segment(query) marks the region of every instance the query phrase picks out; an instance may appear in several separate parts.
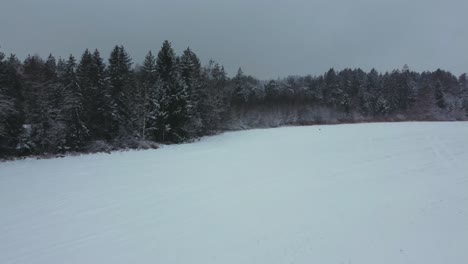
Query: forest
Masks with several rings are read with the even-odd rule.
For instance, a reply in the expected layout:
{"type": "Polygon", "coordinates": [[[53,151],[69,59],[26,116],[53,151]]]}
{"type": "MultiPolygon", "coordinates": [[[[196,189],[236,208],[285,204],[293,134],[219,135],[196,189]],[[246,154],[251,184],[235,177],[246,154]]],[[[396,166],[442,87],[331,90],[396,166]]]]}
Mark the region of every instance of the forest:
{"type": "Polygon", "coordinates": [[[468,75],[457,76],[441,69],[416,73],[407,66],[388,72],[379,72],[373,69],[368,72],[361,69],[345,69],[338,71],[331,69],[320,75],[294,76],[269,80],[260,80],[243,72],[240,68],[235,76],[229,77],[222,65],[212,60],[204,66],[196,55],[189,47],[178,57],[169,41],[165,41],[157,54],[149,52],[141,64],[135,64],[123,46],[115,46],[106,62],[98,50],[91,51],[86,49],[79,59],[71,55],[67,58],[56,58],[51,54],[45,60],[37,55],[30,55],[22,62],[13,54],[9,56],[0,52],[0,158],[24,156],[107,151],[131,148],[157,148],[159,142],[165,144],[189,142],[204,136],[231,130],[297,125],[327,124],[363,122],[420,121],[452,121],[468,119],[468,75]]]}

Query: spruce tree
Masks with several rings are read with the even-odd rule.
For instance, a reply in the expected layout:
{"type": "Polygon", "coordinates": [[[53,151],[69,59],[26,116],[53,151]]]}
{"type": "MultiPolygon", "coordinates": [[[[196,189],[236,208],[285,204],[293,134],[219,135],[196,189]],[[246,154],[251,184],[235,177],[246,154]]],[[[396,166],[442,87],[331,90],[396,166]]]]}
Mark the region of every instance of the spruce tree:
{"type": "Polygon", "coordinates": [[[109,84],[106,78],[106,67],[104,62],[100,55],[100,52],[96,49],[92,55],[92,62],[90,74],[92,85],[92,100],[89,118],[89,124],[94,139],[103,140],[110,140],[112,132],[111,129],[111,113],[112,115],[111,106],[111,98],[109,84]]]}
{"type": "Polygon", "coordinates": [[[11,60],[5,60],[4,54],[0,52],[0,157],[7,154],[9,155],[16,154],[17,150],[16,149],[20,140],[19,136],[20,136],[23,127],[24,117],[21,107],[22,96],[21,93],[21,85],[19,73],[15,67],[11,60]]]}
{"type": "Polygon", "coordinates": [[[155,133],[157,129],[156,124],[156,119],[158,112],[159,107],[157,93],[157,87],[158,83],[156,68],[156,60],[154,56],[150,50],[145,58],[145,60],[141,69],[140,77],[139,90],[138,94],[140,99],[139,101],[140,115],[141,118],[140,123],[141,134],[143,139],[149,138],[153,140],[157,140],[157,136],[155,133]]]}
{"type": "Polygon", "coordinates": [[[232,101],[234,105],[241,105],[247,102],[248,100],[248,94],[249,94],[245,79],[246,79],[246,77],[243,72],[241,68],[239,68],[236,75],[233,80],[234,84],[234,86],[232,96],[232,101]]]}
{"type": "Polygon", "coordinates": [[[395,70],[390,73],[385,73],[382,78],[382,94],[379,98],[378,102],[377,102],[380,113],[386,115],[397,112],[399,109],[400,99],[398,91],[399,84],[399,80],[400,70],[395,70]]]}
{"type": "Polygon", "coordinates": [[[96,50],[92,54],[89,50],[85,50],[76,71],[77,79],[83,95],[83,99],[84,115],[83,119],[89,131],[90,140],[101,140],[110,138],[108,134],[110,129],[108,120],[110,115],[109,111],[108,88],[105,79],[105,66],[98,50],[96,50]]]}
{"type": "Polygon", "coordinates": [[[201,135],[202,127],[203,126],[200,114],[200,99],[201,91],[203,88],[203,84],[201,68],[201,64],[199,59],[195,53],[188,47],[183,53],[180,59],[180,72],[182,80],[184,87],[188,94],[187,101],[187,112],[189,120],[186,125],[186,129],[189,136],[190,137],[201,135]]]}
{"type": "Polygon", "coordinates": [[[161,49],[158,54],[156,64],[156,70],[158,74],[159,81],[158,94],[158,100],[159,110],[156,119],[157,125],[157,129],[159,136],[159,140],[166,142],[180,142],[186,140],[188,135],[186,127],[185,127],[188,120],[188,94],[181,80],[178,67],[176,55],[169,42],[165,41],[161,49]]]}
{"type": "Polygon", "coordinates": [[[327,104],[333,107],[341,107],[345,101],[343,98],[345,98],[344,92],[340,84],[340,79],[333,68],[332,68],[325,74],[324,79],[326,87],[325,86],[324,93],[324,99],[327,104]]]}
{"type": "Polygon", "coordinates": [[[123,46],[116,46],[111,53],[109,60],[109,71],[110,93],[111,128],[111,132],[112,138],[131,136],[134,114],[132,111],[132,99],[134,99],[134,88],[132,68],[131,67],[132,63],[130,58],[123,46]]]}
{"type": "Polygon", "coordinates": [[[23,65],[23,69],[24,97],[25,101],[24,108],[26,116],[26,127],[25,144],[31,153],[56,153],[64,150],[65,144],[65,126],[63,118],[63,112],[64,104],[63,100],[64,90],[59,82],[58,65],[55,65],[55,59],[51,54],[45,63],[39,56],[28,56],[23,65]]]}
{"type": "Polygon", "coordinates": [[[209,65],[204,70],[203,76],[204,80],[204,84],[201,90],[200,94],[199,110],[202,121],[204,134],[210,134],[215,132],[221,128],[222,118],[226,113],[230,107],[230,104],[232,100],[227,90],[228,80],[224,67],[213,61],[210,61],[209,65]]]}
{"type": "Polygon", "coordinates": [[[416,82],[416,77],[414,72],[410,71],[409,66],[405,65],[397,78],[398,78],[398,82],[396,87],[398,96],[398,103],[397,103],[399,110],[406,111],[414,105],[417,91],[416,82]]]}
{"type": "Polygon", "coordinates": [[[264,85],[265,94],[265,98],[267,102],[272,103],[279,99],[279,87],[278,83],[274,80],[270,80],[267,84],[264,85]]]}
{"type": "Polygon", "coordinates": [[[64,111],[66,126],[66,144],[68,149],[74,150],[78,150],[84,146],[87,142],[89,134],[89,130],[86,126],[84,119],[85,115],[84,106],[84,102],[82,90],[78,82],[78,78],[76,72],[77,67],[75,59],[71,54],[65,66],[65,70],[62,81],[65,93],[64,104],[64,111]]]}
{"type": "Polygon", "coordinates": [[[442,84],[439,82],[441,81],[437,81],[434,88],[434,96],[436,103],[436,104],[440,109],[444,109],[448,106],[447,105],[442,87],[442,84]]]}
{"type": "Polygon", "coordinates": [[[92,127],[91,117],[96,110],[93,106],[95,97],[93,89],[92,76],[92,68],[93,60],[92,55],[87,48],[82,55],[79,63],[76,69],[76,74],[77,82],[82,94],[83,102],[83,121],[89,130],[90,137],[94,138],[95,136],[92,127]]]}
{"type": "Polygon", "coordinates": [[[466,74],[462,74],[459,78],[459,83],[462,96],[462,106],[465,110],[466,115],[468,116],[468,75],[466,74]]]}
{"type": "Polygon", "coordinates": [[[374,116],[377,114],[377,103],[378,99],[382,94],[381,83],[381,78],[377,70],[373,69],[368,73],[367,77],[368,79],[367,84],[366,95],[364,98],[362,106],[365,112],[366,112],[374,116]]]}
{"type": "Polygon", "coordinates": [[[64,114],[65,104],[64,100],[65,92],[60,82],[63,78],[63,72],[59,78],[58,71],[59,67],[56,62],[55,58],[50,54],[46,61],[44,70],[45,74],[45,90],[44,107],[46,110],[46,114],[45,119],[49,120],[50,125],[49,134],[50,132],[49,138],[56,138],[49,143],[52,145],[56,145],[56,151],[60,151],[64,149],[65,145],[64,131],[65,127],[64,118],[64,114]]]}

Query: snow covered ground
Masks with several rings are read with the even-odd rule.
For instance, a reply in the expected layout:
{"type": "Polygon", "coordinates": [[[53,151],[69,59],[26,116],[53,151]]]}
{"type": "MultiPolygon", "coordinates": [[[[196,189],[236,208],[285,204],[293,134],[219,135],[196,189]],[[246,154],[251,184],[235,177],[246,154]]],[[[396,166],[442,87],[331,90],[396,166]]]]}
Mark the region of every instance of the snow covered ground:
{"type": "Polygon", "coordinates": [[[165,147],[159,150],[135,151],[45,160],[28,160],[0,163],[0,263],[50,264],[75,263],[218,263],[321,263],[369,264],[382,263],[468,263],[468,122],[453,123],[416,123],[370,124],[294,127],[236,132],[206,138],[197,143],[165,147]]]}

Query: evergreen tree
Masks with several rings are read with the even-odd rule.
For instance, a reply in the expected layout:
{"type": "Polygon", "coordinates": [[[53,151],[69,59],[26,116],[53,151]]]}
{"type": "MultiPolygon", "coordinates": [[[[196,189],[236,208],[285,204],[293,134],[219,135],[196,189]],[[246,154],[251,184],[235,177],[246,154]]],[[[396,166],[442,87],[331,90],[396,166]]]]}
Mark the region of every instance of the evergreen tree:
{"type": "Polygon", "coordinates": [[[378,112],[378,108],[377,102],[382,95],[381,78],[378,72],[373,68],[367,75],[368,80],[367,81],[367,88],[362,96],[361,105],[361,109],[366,113],[375,116],[378,112]]]}
{"type": "Polygon", "coordinates": [[[258,96],[259,90],[258,92],[259,83],[256,79],[251,76],[244,74],[241,68],[239,68],[237,74],[232,80],[233,84],[233,88],[231,97],[233,106],[240,106],[245,105],[248,103],[254,103],[258,96]]]}
{"type": "Polygon", "coordinates": [[[350,69],[345,69],[337,74],[339,84],[339,88],[332,91],[334,95],[335,99],[338,104],[337,106],[346,113],[349,114],[351,111],[351,107],[356,107],[358,104],[358,100],[351,100],[356,99],[359,91],[359,85],[365,85],[360,83],[367,81],[357,74],[362,73],[362,70],[358,69],[354,71],[350,69]]]}
{"type": "Polygon", "coordinates": [[[232,101],[234,105],[239,105],[243,104],[247,102],[249,97],[249,93],[247,85],[246,86],[245,76],[241,68],[239,68],[236,75],[233,80],[234,84],[233,92],[232,97],[232,101]]]}
{"type": "Polygon", "coordinates": [[[50,55],[45,63],[39,56],[28,56],[23,65],[23,75],[25,104],[26,124],[25,147],[34,153],[58,152],[64,150],[65,144],[65,126],[63,118],[63,109],[64,105],[63,98],[63,90],[59,82],[59,78],[57,72],[58,68],[55,64],[55,58],[50,55]]]}
{"type": "Polygon", "coordinates": [[[91,93],[92,87],[92,82],[91,78],[92,74],[92,68],[93,60],[92,55],[89,51],[87,48],[82,55],[81,59],[76,69],[76,75],[79,85],[83,91],[83,95],[86,99],[86,97],[91,96],[92,92],[91,93]]]}
{"type": "Polygon", "coordinates": [[[204,79],[202,88],[200,92],[199,111],[202,121],[204,134],[210,134],[215,132],[221,128],[223,115],[225,116],[230,107],[231,100],[230,94],[227,90],[228,80],[224,67],[213,61],[210,61],[209,65],[204,70],[203,77],[204,79]]]}
{"type": "Polygon", "coordinates": [[[132,63],[130,58],[123,46],[116,46],[111,53],[109,60],[109,73],[110,91],[111,131],[112,138],[121,137],[126,137],[132,134],[134,117],[132,110],[132,100],[134,96],[134,82],[132,69],[131,67],[132,63]]]}
{"type": "Polygon", "coordinates": [[[65,128],[64,117],[65,102],[64,101],[65,91],[60,82],[63,78],[63,74],[62,72],[59,78],[58,72],[59,68],[54,57],[50,54],[46,61],[44,70],[45,74],[45,101],[43,105],[45,112],[44,118],[47,119],[50,127],[49,131],[54,136],[48,136],[56,139],[50,142],[51,145],[56,145],[56,151],[64,150],[65,144],[65,139],[63,135],[63,132],[65,128]]]}
{"type": "Polygon", "coordinates": [[[56,74],[58,78],[58,79],[62,79],[65,72],[66,66],[66,61],[62,58],[60,56],[57,62],[56,69],[56,74]]]}
{"type": "Polygon", "coordinates": [[[143,139],[147,137],[156,141],[157,137],[155,133],[157,129],[156,118],[158,116],[159,106],[157,92],[158,82],[156,68],[156,60],[151,51],[149,51],[145,58],[142,69],[141,69],[139,89],[140,106],[141,128],[141,134],[143,139]]]}
{"type": "Polygon", "coordinates": [[[93,134],[93,139],[103,140],[107,140],[111,139],[112,132],[111,123],[112,118],[111,117],[112,113],[111,104],[111,95],[108,81],[106,79],[106,67],[104,62],[100,55],[100,52],[96,49],[92,55],[91,77],[92,85],[92,100],[89,117],[89,127],[93,134]]]}
{"type": "Polygon", "coordinates": [[[200,135],[202,128],[202,122],[200,114],[200,97],[203,84],[200,60],[194,52],[187,48],[184,52],[180,59],[180,72],[183,84],[188,96],[187,99],[187,114],[189,119],[185,126],[187,132],[189,137],[192,137],[200,135]]]}
{"type": "Polygon", "coordinates": [[[12,65],[12,60],[5,60],[4,54],[0,52],[0,157],[6,154],[15,154],[20,139],[19,137],[22,131],[22,127],[24,119],[23,112],[20,105],[22,100],[21,91],[21,84],[19,74],[13,63],[12,65]]]}
{"type": "Polygon", "coordinates": [[[84,111],[83,120],[86,126],[89,130],[89,136],[91,140],[97,140],[110,139],[110,116],[109,99],[110,97],[107,85],[105,79],[105,66],[98,50],[95,50],[93,54],[86,49],[77,68],[76,73],[78,84],[81,89],[82,94],[84,111]]]}
{"type": "Polygon", "coordinates": [[[448,106],[447,105],[442,87],[442,84],[438,81],[437,81],[434,88],[434,95],[436,102],[436,104],[439,108],[444,109],[448,106]]]}
{"type": "Polygon", "coordinates": [[[408,66],[406,64],[398,77],[399,80],[397,88],[398,100],[398,105],[397,103],[399,109],[405,111],[409,109],[414,104],[417,91],[416,82],[416,78],[415,73],[410,71],[408,66]]]}
{"type": "Polygon", "coordinates": [[[459,78],[459,83],[461,91],[462,97],[462,105],[465,110],[467,117],[468,115],[468,75],[466,74],[462,74],[459,78]]]}
{"type": "Polygon", "coordinates": [[[19,60],[15,54],[10,54],[10,55],[7,60],[8,64],[19,74],[21,73],[22,69],[23,66],[21,61],[19,60]]]}
{"type": "Polygon", "coordinates": [[[188,95],[180,77],[176,56],[174,51],[168,41],[165,41],[158,55],[156,63],[156,70],[159,78],[158,97],[159,112],[156,120],[159,139],[164,142],[180,142],[187,139],[188,133],[185,127],[189,117],[188,114],[188,95]]]}
{"type": "Polygon", "coordinates": [[[399,88],[397,88],[401,85],[399,82],[400,70],[395,70],[390,73],[385,74],[382,79],[382,94],[379,99],[378,103],[379,107],[379,112],[383,114],[388,114],[397,112],[399,110],[400,100],[399,91],[398,93],[399,88]]]}
{"type": "Polygon", "coordinates": [[[265,97],[266,101],[270,102],[274,102],[279,99],[280,94],[279,93],[279,87],[278,83],[274,80],[270,80],[264,87],[265,91],[265,97]]]}
{"type": "Polygon", "coordinates": [[[87,142],[89,134],[89,130],[86,126],[84,119],[85,114],[84,107],[84,102],[82,90],[78,82],[78,78],[76,72],[77,67],[75,58],[71,55],[70,56],[65,67],[64,75],[62,81],[65,93],[64,104],[64,113],[66,125],[66,142],[67,148],[74,150],[78,150],[84,146],[87,142]]]}
{"type": "Polygon", "coordinates": [[[77,84],[80,89],[83,101],[83,113],[82,120],[87,128],[89,129],[89,133],[92,138],[95,138],[94,131],[92,128],[92,124],[91,117],[96,110],[93,106],[94,106],[95,95],[93,89],[94,89],[92,80],[93,70],[93,60],[92,55],[87,48],[82,55],[79,63],[76,69],[76,76],[77,84]]]}

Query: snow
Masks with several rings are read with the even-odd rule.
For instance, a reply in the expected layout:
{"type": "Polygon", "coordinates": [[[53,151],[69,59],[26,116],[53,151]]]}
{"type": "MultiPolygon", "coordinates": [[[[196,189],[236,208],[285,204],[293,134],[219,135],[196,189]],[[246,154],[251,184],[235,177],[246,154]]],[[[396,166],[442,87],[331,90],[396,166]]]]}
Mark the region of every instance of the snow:
{"type": "Polygon", "coordinates": [[[45,160],[27,160],[0,163],[0,263],[58,263],[295,263],[390,263],[468,263],[468,122],[447,123],[391,123],[298,127],[292,127],[234,132],[206,138],[197,143],[164,147],[158,150],[120,152],[45,160]]]}

